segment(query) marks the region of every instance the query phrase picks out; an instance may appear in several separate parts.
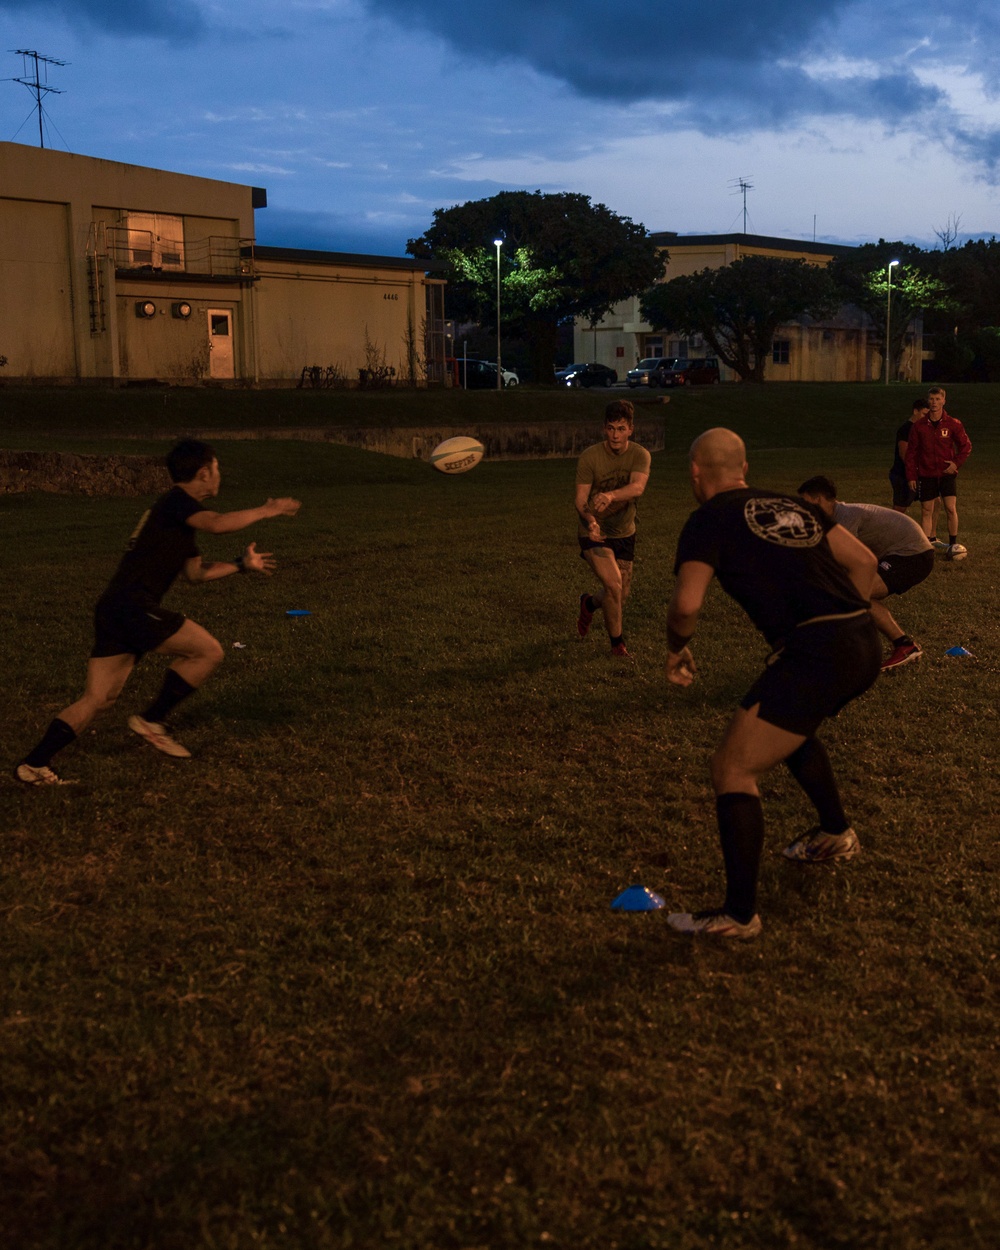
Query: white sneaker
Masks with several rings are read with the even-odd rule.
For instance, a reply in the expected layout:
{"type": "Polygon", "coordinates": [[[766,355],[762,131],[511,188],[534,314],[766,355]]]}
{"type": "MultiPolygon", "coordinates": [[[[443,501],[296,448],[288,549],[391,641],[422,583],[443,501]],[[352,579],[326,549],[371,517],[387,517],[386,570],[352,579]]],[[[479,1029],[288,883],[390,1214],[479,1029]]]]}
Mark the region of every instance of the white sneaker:
{"type": "Polygon", "coordinates": [[[748,940],[756,937],[762,932],[762,924],[759,915],[754,915],[748,923],[739,922],[721,909],[714,909],[693,914],[687,913],[674,913],[667,916],[667,923],[677,931],[694,936],[703,935],[742,940],[748,940]]]}
{"type": "Polygon", "coordinates": [[[787,859],[804,863],[825,863],[835,861],[849,861],[861,853],[860,842],[854,830],[850,828],[838,835],[827,834],[815,827],[786,847],[782,853],[787,859]]]}
{"type": "Polygon", "coordinates": [[[151,745],[163,753],[174,758],[191,758],[191,752],[167,733],[163,725],[146,721],[137,715],[133,715],[128,718],[128,727],[143,738],[151,745]]]}
{"type": "Polygon", "coordinates": [[[946,552],[949,548],[949,544],[935,537],[932,541],[932,544],[935,550],[941,552],[946,552]]]}
{"type": "Polygon", "coordinates": [[[24,784],[32,786],[53,785],[72,785],[77,783],[62,779],[52,770],[46,766],[34,766],[21,762],[14,771],[15,778],[24,784]]]}

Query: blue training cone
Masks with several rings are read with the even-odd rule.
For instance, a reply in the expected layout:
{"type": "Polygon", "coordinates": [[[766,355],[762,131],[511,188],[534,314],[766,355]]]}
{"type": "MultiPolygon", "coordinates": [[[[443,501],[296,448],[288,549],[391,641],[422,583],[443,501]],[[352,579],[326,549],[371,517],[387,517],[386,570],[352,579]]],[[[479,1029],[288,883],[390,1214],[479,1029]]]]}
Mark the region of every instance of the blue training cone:
{"type": "Polygon", "coordinates": [[[612,902],[611,906],[613,910],[632,912],[643,912],[661,909],[666,905],[663,898],[647,887],[636,885],[626,889],[612,902]]]}
{"type": "Polygon", "coordinates": [[[975,658],[972,653],[962,646],[958,645],[946,650],[945,655],[952,657],[975,658]]]}
{"type": "Polygon", "coordinates": [[[298,609],[291,609],[286,611],[286,616],[291,617],[303,617],[311,615],[310,610],[298,609]]]}

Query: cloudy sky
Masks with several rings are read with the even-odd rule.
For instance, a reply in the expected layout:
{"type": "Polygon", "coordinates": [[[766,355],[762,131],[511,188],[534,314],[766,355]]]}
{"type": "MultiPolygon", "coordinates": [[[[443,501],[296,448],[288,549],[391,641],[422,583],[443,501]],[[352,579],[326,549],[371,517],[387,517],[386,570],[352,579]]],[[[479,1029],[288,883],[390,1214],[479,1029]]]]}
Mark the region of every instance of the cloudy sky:
{"type": "MultiPolygon", "coordinates": [[[[953,12],[927,0],[755,0],[679,0],[639,4],[629,0],[466,0],[460,5],[418,0],[0,0],[0,79],[23,77],[24,64],[6,49],[33,49],[69,64],[50,68],[46,147],[267,187],[270,206],[256,215],[261,243],[402,255],[408,239],[427,229],[433,209],[515,188],[580,191],[654,230],[726,232],[743,227],[739,178],[753,184],[747,200],[751,232],[846,243],[888,238],[937,245],[935,233],[959,217],[961,236],[1000,233],[1000,7],[995,0],[967,0],[953,12]]],[[[0,139],[38,143],[32,97],[23,85],[0,81],[0,139]]]]}

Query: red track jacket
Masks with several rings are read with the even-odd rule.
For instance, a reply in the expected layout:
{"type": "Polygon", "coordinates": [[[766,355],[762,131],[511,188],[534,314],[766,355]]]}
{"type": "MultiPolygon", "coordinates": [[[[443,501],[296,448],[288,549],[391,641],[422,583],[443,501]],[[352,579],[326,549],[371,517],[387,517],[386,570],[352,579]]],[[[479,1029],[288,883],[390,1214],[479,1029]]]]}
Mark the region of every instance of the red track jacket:
{"type": "Polygon", "coordinates": [[[925,416],[911,425],[905,462],[907,480],[914,481],[921,477],[940,477],[949,461],[953,461],[959,469],[971,453],[972,446],[961,422],[943,412],[938,422],[932,422],[925,416]]]}

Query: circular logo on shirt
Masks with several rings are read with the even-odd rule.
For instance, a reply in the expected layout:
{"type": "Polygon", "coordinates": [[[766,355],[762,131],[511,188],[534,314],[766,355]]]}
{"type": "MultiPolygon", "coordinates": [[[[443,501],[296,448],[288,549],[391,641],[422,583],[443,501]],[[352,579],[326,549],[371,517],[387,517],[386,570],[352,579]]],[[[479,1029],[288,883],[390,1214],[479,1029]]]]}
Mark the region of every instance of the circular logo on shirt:
{"type": "Polygon", "coordinates": [[[767,542],[784,547],[813,547],[822,540],[824,532],[821,524],[809,509],[786,497],[756,497],[747,500],[744,510],[745,519],[752,533],[767,542]]]}

